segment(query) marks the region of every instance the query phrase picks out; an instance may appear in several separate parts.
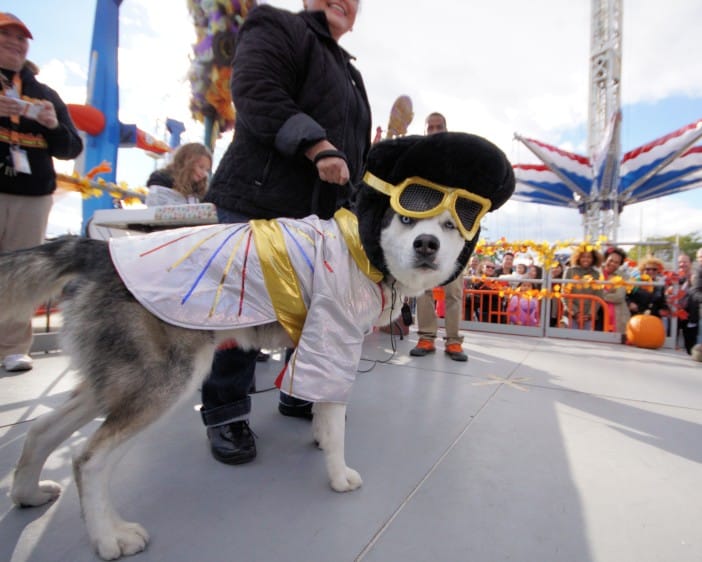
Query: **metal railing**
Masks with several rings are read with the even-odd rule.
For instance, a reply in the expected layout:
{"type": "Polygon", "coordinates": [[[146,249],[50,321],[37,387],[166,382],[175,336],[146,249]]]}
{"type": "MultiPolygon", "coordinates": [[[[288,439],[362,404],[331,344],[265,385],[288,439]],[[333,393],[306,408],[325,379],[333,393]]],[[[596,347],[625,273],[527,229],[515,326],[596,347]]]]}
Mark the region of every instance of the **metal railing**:
{"type": "MultiPolygon", "coordinates": [[[[463,314],[460,326],[462,330],[501,333],[540,337],[554,337],[612,343],[622,343],[624,334],[614,331],[614,322],[607,302],[599,296],[572,292],[553,293],[553,285],[582,284],[583,279],[529,279],[537,287],[546,289],[541,294],[546,296],[537,297],[533,295],[523,296],[508,284],[520,281],[512,278],[508,282],[499,278],[478,278],[483,283],[499,283],[505,285],[486,289],[465,288],[463,298],[463,314]],[[527,324],[510,321],[509,300],[516,295],[518,300],[517,306],[522,306],[525,301],[536,301],[534,315],[536,322],[527,324]],[[592,311],[593,321],[587,322],[585,318],[574,315],[572,311],[576,308],[583,309],[586,303],[592,311]],[[569,306],[576,303],[578,307],[569,306]]],[[[675,348],[677,328],[677,318],[673,316],[664,320],[667,326],[667,334],[664,347],[675,348]]],[[[664,286],[664,282],[632,281],[626,283],[628,287],[642,287],[646,290],[664,286]]],[[[443,291],[435,290],[433,295],[437,301],[443,299],[443,291]]],[[[596,280],[596,284],[604,286],[616,284],[612,281],[596,280]]]]}

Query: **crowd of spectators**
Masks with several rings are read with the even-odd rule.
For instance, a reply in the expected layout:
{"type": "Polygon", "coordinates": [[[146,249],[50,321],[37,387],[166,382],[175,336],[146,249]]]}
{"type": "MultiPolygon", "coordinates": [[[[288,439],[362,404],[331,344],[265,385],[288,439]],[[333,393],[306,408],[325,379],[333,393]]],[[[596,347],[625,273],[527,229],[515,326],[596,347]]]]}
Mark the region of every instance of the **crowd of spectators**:
{"type": "Polygon", "coordinates": [[[483,259],[478,266],[466,271],[464,282],[466,293],[464,312],[466,320],[537,327],[540,323],[540,308],[546,302],[539,293],[542,287],[548,289],[550,304],[547,322],[550,327],[604,331],[625,334],[628,320],[636,314],[649,314],[661,318],[670,336],[673,315],[677,318],[677,328],[679,340],[688,353],[702,338],[698,326],[702,301],[702,286],[699,279],[702,268],[702,247],[695,255],[695,264],[685,252],[677,255],[677,266],[666,269],[665,262],[654,256],[646,256],[635,262],[627,258],[626,252],[620,247],[608,247],[602,252],[592,247],[583,246],[574,250],[566,259],[556,260],[550,269],[546,270],[530,258],[505,251],[500,260],[483,259]]]}

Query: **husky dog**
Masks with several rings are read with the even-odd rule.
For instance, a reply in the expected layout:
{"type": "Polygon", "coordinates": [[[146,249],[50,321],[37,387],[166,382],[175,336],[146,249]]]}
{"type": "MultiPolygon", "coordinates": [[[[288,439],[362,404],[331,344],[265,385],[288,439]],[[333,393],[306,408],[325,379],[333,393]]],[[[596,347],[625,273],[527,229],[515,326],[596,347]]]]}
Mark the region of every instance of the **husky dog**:
{"type": "Polygon", "coordinates": [[[480,218],[505,203],[515,187],[512,169],[502,152],[483,138],[460,133],[448,133],[424,137],[409,137],[377,144],[370,152],[368,171],[358,192],[355,215],[342,209],[328,222],[313,216],[299,220],[284,219],[180,229],[108,242],[68,236],[41,246],[0,256],[0,316],[7,317],[30,310],[63,290],[63,345],[83,379],[63,406],[37,420],[30,428],[14,476],[11,498],[19,506],[39,506],[58,497],[60,484],[39,478],[48,455],[72,433],[99,415],[106,418],[74,461],[74,473],[89,537],[100,557],[113,559],[143,551],[149,538],[143,527],[120,518],[108,497],[109,477],[121,446],[155,420],[207,374],[216,345],[232,338],[243,348],[297,347],[281,382],[281,390],[314,402],[313,435],[323,452],[332,489],[343,493],[361,486],[361,476],[345,463],[344,444],[346,399],[360,356],[363,337],[374,325],[385,325],[399,315],[400,296],[412,296],[460,276],[478,239],[480,218]]]}

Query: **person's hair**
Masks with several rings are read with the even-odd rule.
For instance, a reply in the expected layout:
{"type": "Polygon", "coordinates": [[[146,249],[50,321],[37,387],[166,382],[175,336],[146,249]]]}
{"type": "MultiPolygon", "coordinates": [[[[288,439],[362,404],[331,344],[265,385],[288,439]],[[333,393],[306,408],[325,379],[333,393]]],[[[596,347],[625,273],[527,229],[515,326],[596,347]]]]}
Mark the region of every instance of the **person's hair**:
{"type": "Polygon", "coordinates": [[[496,265],[491,260],[487,259],[486,259],[482,261],[481,261],[478,267],[478,272],[481,274],[485,273],[485,266],[490,265],[491,265],[496,268],[496,265]]]}
{"type": "Polygon", "coordinates": [[[627,258],[627,254],[626,253],[622,248],[616,247],[609,247],[605,252],[605,259],[610,256],[610,255],[615,254],[619,255],[621,258],[621,263],[624,264],[627,258]]]}
{"type": "Polygon", "coordinates": [[[207,157],[212,164],[212,153],[204,144],[198,143],[187,143],[182,145],[175,151],[171,163],[166,166],[165,171],[171,175],[173,179],[173,189],[178,192],[186,196],[194,195],[200,200],[203,198],[207,189],[208,177],[198,181],[193,181],[192,175],[195,162],[203,156],[207,157]]]}
{"type": "Polygon", "coordinates": [[[592,267],[599,267],[602,263],[603,260],[602,255],[598,250],[593,249],[589,250],[584,247],[579,247],[575,250],[574,250],[571,256],[570,261],[571,266],[579,266],[579,262],[581,257],[585,254],[590,253],[593,259],[592,267]]]}
{"type": "Polygon", "coordinates": [[[551,273],[556,268],[560,268],[560,274],[556,275],[551,274],[551,278],[557,279],[559,278],[563,278],[565,268],[563,263],[559,261],[556,261],[551,268],[551,273]]]}
{"type": "Polygon", "coordinates": [[[647,256],[641,260],[641,262],[638,267],[639,270],[642,274],[647,266],[653,266],[657,268],[661,274],[665,269],[663,261],[653,256],[647,256]]]}
{"type": "Polygon", "coordinates": [[[444,115],[438,112],[432,112],[427,116],[425,120],[425,124],[428,123],[429,119],[432,117],[439,117],[442,121],[445,129],[446,127],[447,129],[447,123],[446,119],[444,115]]]}
{"type": "Polygon", "coordinates": [[[534,268],[536,275],[535,279],[539,279],[543,277],[543,270],[540,266],[533,264],[529,266],[528,265],[527,271],[529,271],[529,269],[534,268]]]}

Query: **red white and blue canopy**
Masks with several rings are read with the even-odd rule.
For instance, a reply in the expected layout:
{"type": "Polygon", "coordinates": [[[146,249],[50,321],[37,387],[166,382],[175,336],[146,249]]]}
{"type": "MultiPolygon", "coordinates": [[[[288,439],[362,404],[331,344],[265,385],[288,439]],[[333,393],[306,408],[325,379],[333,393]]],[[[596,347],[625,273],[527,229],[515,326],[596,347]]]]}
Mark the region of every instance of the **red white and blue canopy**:
{"type": "Polygon", "coordinates": [[[702,187],[702,145],[696,145],[702,138],[702,118],[671,133],[624,154],[620,159],[614,148],[621,118],[618,113],[611,123],[598,153],[591,159],[533,139],[515,136],[541,160],[541,164],[514,164],[517,186],[514,199],[523,201],[581,209],[582,212],[590,201],[597,200],[604,204],[617,204],[619,211],[626,205],[702,187]]]}

